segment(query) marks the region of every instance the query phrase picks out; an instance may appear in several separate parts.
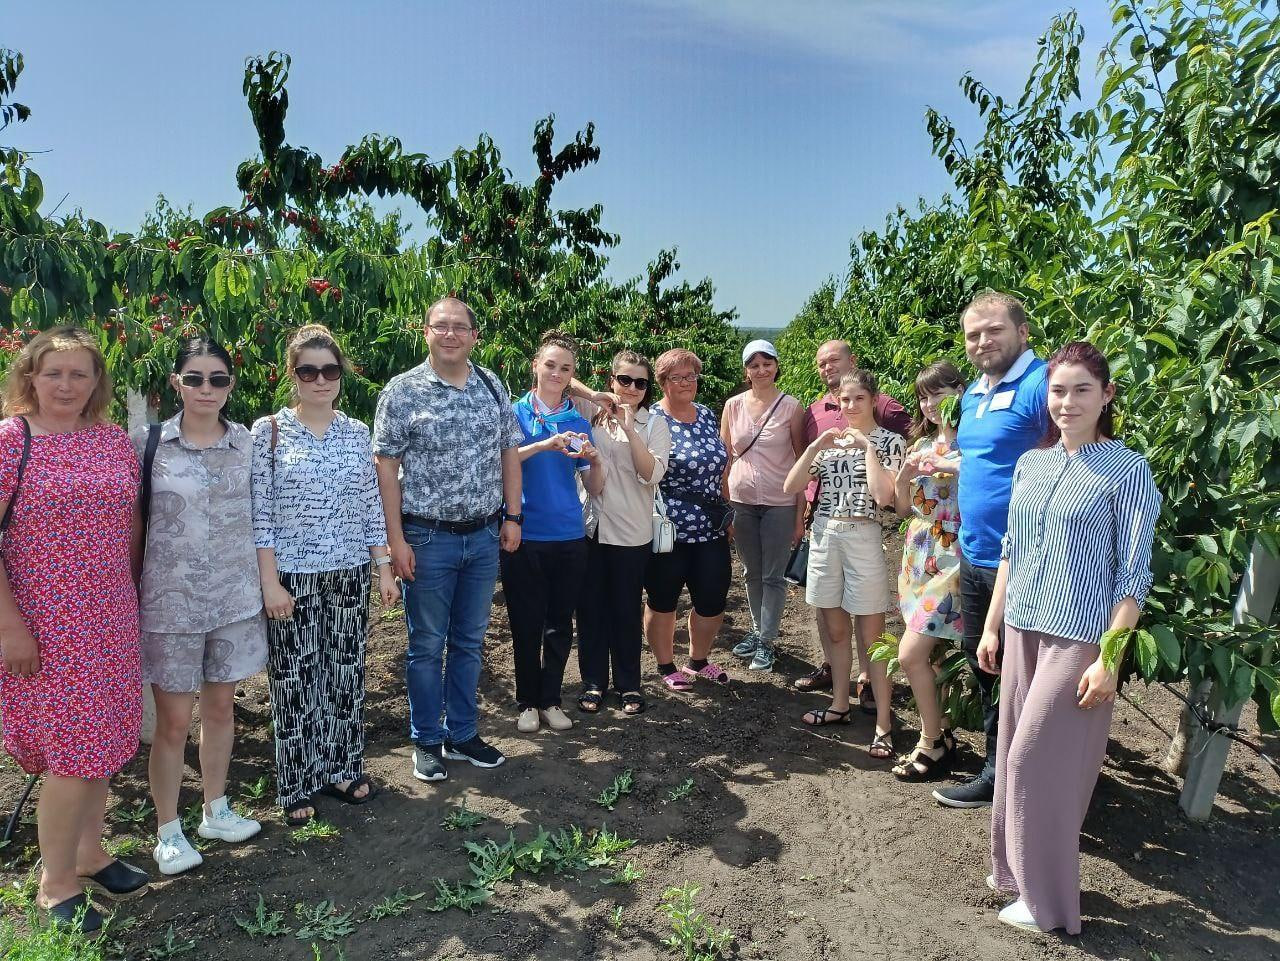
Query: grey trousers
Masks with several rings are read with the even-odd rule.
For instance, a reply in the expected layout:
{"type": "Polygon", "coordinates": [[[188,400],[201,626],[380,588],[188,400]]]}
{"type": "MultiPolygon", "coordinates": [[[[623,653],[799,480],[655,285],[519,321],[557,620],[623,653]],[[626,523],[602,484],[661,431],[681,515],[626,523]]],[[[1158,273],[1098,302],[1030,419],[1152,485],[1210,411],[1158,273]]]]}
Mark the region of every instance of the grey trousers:
{"type": "Polygon", "coordinates": [[[993,875],[1000,888],[1017,892],[1042,930],[1064,927],[1069,935],[1080,934],[1079,845],[1080,832],[1105,755],[1114,701],[1084,710],[1077,705],[1076,690],[1081,676],[1098,655],[1098,645],[1031,631],[1021,631],[1006,624],[999,704],[1000,717],[991,839],[993,875]]]}
{"type": "Polygon", "coordinates": [[[797,509],[792,505],[778,507],[751,505],[734,502],[734,540],[739,558],[743,564],[748,601],[753,625],[762,642],[772,645],[776,642],[785,605],[787,587],[784,576],[792,547],[791,542],[797,509]]]}

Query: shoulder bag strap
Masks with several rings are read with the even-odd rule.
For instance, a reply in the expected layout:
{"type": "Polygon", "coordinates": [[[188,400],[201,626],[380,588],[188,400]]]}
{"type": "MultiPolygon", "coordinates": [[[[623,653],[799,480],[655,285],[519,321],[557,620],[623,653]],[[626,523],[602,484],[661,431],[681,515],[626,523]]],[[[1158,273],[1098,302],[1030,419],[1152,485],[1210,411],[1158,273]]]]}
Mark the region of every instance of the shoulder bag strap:
{"type": "Polygon", "coordinates": [[[741,452],[735,453],[735,458],[740,459],[755,445],[772,416],[781,402],[787,395],[781,392],[778,398],[769,410],[752,440],[741,452]]]}
{"type": "Polygon", "coordinates": [[[143,534],[145,538],[149,523],[150,506],[153,486],[152,480],[154,461],[157,452],[162,424],[150,424],[143,457],[141,484],[141,514],[143,534]]]}
{"type": "Polygon", "coordinates": [[[488,389],[501,413],[503,405],[498,393],[492,381],[479,365],[473,365],[473,368],[479,377],[488,389]]]}
{"type": "Polygon", "coordinates": [[[29,423],[24,416],[18,415],[17,419],[21,422],[23,431],[23,443],[16,475],[14,492],[7,505],[4,513],[0,520],[0,536],[6,531],[10,523],[14,505],[17,499],[26,465],[29,457],[31,442],[31,435],[29,423]]]}

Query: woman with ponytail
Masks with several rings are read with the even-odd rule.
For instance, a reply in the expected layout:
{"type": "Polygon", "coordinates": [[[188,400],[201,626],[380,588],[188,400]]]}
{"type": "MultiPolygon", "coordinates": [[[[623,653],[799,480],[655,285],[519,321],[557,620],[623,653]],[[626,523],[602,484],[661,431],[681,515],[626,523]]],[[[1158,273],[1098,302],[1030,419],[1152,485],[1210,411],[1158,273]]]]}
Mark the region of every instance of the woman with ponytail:
{"type": "Polygon", "coordinates": [[[517,728],[521,733],[535,733],[544,723],[555,732],[574,726],[561,707],[563,675],[573,642],[573,619],[587,567],[587,542],[577,482],[580,473],[588,495],[599,495],[603,488],[603,471],[598,469],[599,455],[591,441],[591,426],[569,397],[576,369],[577,343],[556,330],[545,334],[533,359],[533,388],[512,405],[523,435],[519,451],[523,474],[522,535],[518,550],[500,554],[501,575],[514,648],[518,713],[517,728]]]}

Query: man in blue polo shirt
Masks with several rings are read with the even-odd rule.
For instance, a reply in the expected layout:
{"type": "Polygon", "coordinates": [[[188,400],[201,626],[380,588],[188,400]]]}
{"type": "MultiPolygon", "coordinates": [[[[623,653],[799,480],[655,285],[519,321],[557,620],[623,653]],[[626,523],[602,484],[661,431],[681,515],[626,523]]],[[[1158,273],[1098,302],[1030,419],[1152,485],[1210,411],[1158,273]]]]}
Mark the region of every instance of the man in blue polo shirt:
{"type": "Polygon", "coordinates": [[[961,519],[959,538],[961,553],[960,586],[965,631],[963,646],[978,682],[983,704],[987,754],[983,772],[964,784],[934,791],[932,796],[943,805],[961,808],[988,807],[993,801],[999,707],[992,702],[997,677],[978,668],[976,653],[991,600],[1007,519],[1014,466],[1021,455],[1038,444],[1047,430],[1047,365],[1028,348],[1029,329],[1024,307],[1017,297],[987,290],[975,297],[960,315],[967,356],[981,374],[961,398],[961,419],[956,440],[963,459],[958,484],[958,503],[961,519]]]}

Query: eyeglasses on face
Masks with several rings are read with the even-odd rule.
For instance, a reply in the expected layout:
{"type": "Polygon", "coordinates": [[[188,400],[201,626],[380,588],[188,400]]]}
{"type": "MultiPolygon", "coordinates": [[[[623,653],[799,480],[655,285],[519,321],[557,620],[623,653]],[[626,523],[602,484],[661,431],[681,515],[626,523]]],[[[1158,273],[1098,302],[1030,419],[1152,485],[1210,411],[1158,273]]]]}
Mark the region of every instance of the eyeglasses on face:
{"type": "Polygon", "coordinates": [[[294,372],[299,380],[306,383],[316,382],[318,376],[323,376],[324,380],[332,382],[340,379],[343,374],[343,368],[340,364],[332,363],[319,367],[312,365],[301,365],[295,368],[294,372]]]}
{"type": "Polygon", "coordinates": [[[443,336],[452,335],[456,337],[461,338],[475,331],[475,328],[470,326],[437,324],[432,323],[428,325],[430,331],[439,336],[443,336]]]}
{"type": "Polygon", "coordinates": [[[650,379],[643,377],[633,377],[629,375],[621,374],[614,374],[613,379],[619,384],[624,387],[631,388],[641,391],[647,390],[650,384],[650,379]]]}
{"type": "MultiPolygon", "coordinates": [[[[183,386],[190,388],[200,388],[206,383],[206,377],[202,373],[192,372],[181,374],[180,379],[183,386]]],[[[232,380],[231,375],[226,373],[211,373],[207,378],[209,384],[216,389],[224,389],[230,387],[232,380]]]]}
{"type": "Polygon", "coordinates": [[[668,376],[666,380],[676,384],[696,384],[699,379],[699,374],[695,373],[687,374],[673,374],[668,376]]]}

